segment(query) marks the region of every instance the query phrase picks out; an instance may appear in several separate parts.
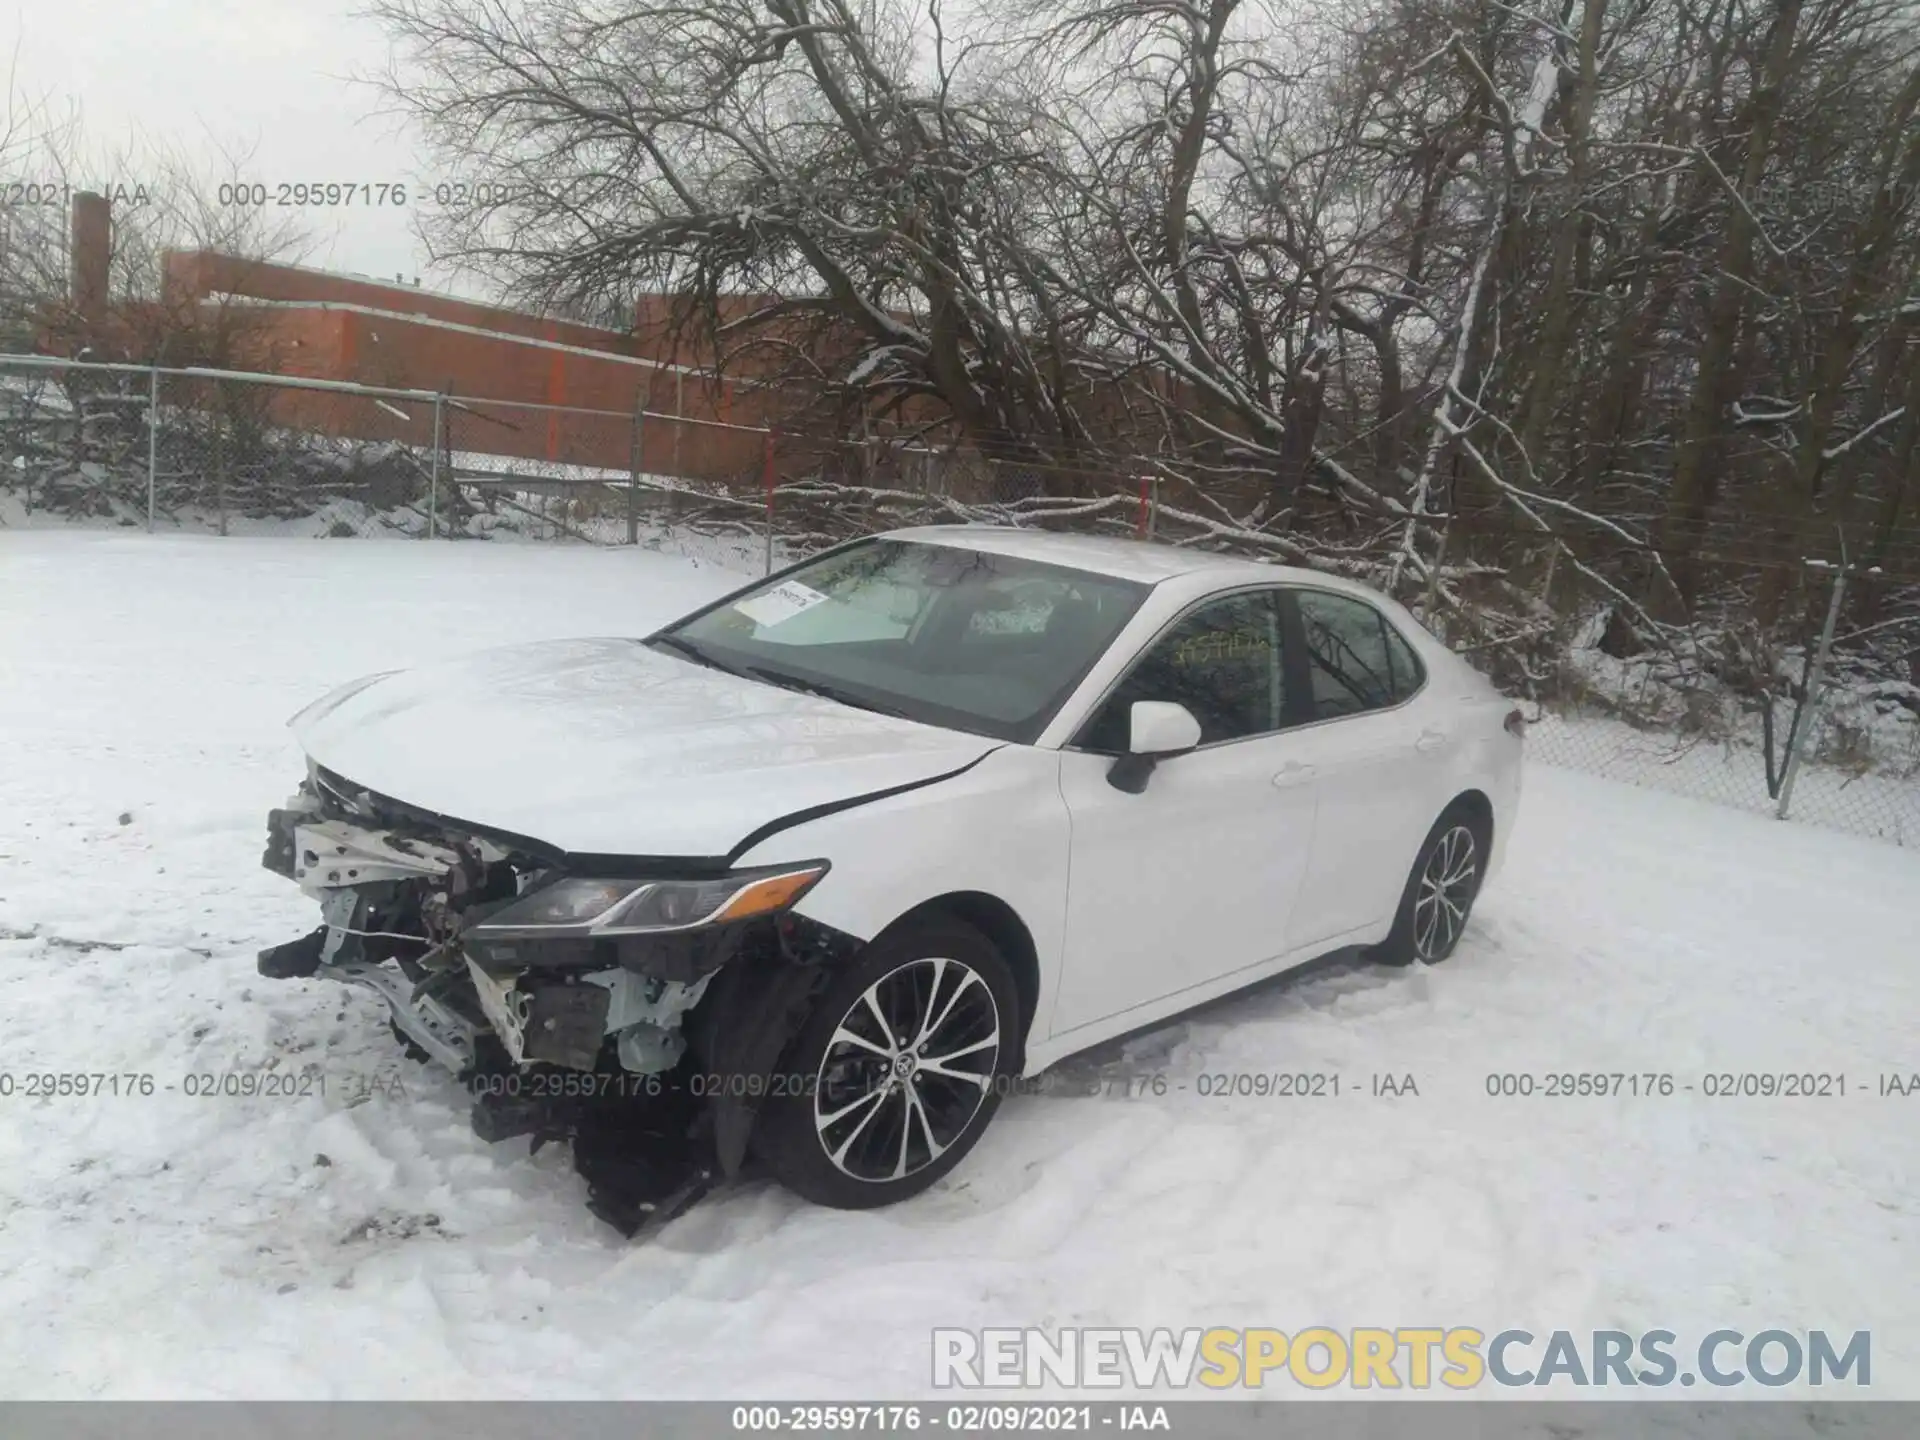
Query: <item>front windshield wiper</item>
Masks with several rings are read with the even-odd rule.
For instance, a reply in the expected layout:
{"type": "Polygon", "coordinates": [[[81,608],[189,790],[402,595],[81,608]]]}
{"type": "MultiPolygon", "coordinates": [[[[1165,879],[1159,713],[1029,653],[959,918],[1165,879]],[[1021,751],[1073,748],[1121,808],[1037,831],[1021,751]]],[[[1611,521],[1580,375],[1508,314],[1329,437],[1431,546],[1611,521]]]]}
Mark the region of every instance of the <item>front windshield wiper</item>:
{"type": "Polygon", "coordinates": [[[666,648],[699,664],[738,677],[755,679],[779,688],[807,693],[842,704],[897,718],[911,718],[906,711],[855,695],[834,685],[801,679],[763,666],[749,665],[737,667],[724,663],[695,643],[673,633],[653,636],[648,643],[666,648]]]}
{"type": "Polygon", "coordinates": [[[761,666],[743,666],[741,673],[781,688],[802,692],[849,706],[897,718],[910,718],[905,711],[857,695],[831,684],[803,679],[761,666]]]}
{"type": "Polygon", "coordinates": [[[651,638],[647,643],[668,649],[703,666],[737,676],[746,673],[720,661],[703,648],[693,642],[674,634],[661,634],[651,638]]]}

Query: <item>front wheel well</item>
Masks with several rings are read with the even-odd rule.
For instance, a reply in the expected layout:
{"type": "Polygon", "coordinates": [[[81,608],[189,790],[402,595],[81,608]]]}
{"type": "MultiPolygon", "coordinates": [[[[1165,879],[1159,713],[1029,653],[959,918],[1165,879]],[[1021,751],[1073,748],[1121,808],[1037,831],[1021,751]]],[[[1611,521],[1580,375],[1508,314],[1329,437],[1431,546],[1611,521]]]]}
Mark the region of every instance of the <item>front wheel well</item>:
{"type": "Polygon", "coordinates": [[[1469,789],[1456,796],[1445,808],[1441,814],[1463,814],[1474,827],[1482,844],[1483,851],[1491,845],[1493,838],[1494,816],[1491,802],[1484,792],[1477,789],[1469,789]]]}
{"type": "Polygon", "coordinates": [[[980,891],[961,891],[933,897],[913,907],[885,927],[882,935],[935,916],[945,916],[962,922],[981,932],[996,947],[1012,971],[1022,1010],[1017,1032],[1023,1049],[1019,1060],[1024,1063],[1024,1045],[1038,1011],[1040,979],[1038,953],[1032,934],[1014,909],[999,897],[980,891]]]}

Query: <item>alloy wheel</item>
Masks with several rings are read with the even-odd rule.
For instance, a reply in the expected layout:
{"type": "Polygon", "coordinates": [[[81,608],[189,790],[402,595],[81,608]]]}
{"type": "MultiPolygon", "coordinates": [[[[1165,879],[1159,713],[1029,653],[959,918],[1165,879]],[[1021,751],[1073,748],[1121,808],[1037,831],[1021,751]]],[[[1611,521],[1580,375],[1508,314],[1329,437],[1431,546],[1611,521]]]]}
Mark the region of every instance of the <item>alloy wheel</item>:
{"type": "Polygon", "coordinates": [[[1471,829],[1464,825],[1455,825],[1444,833],[1432,848],[1421,874],[1414,906],[1414,941],[1416,956],[1429,963],[1445,957],[1459,938],[1472,902],[1478,874],[1477,844],[1471,829]]]}
{"type": "Polygon", "coordinates": [[[881,976],[852,1003],[831,1034],[817,1074],[813,1100],[815,1129],[824,1153],[837,1170],[865,1182],[895,1182],[933,1163],[967,1132],[988,1094],[1000,1051],[1000,1015],[991,989],[979,973],[958,959],[931,957],[910,961],[881,976]]]}

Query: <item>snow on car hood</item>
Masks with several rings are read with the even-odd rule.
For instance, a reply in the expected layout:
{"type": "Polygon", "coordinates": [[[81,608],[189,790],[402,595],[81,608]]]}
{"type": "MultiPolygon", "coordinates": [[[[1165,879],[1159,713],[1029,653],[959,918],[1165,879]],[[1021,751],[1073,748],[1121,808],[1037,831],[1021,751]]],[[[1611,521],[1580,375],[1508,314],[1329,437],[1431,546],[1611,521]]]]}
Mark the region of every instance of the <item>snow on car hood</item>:
{"type": "Polygon", "coordinates": [[[755,829],[795,813],[945,776],[998,747],[993,740],[861,710],[708,668],[622,637],[518,645],[355,682],[303,710],[288,723],[311,760],[358,786],[440,816],[534,840],[573,853],[703,857],[726,856],[755,829]]]}

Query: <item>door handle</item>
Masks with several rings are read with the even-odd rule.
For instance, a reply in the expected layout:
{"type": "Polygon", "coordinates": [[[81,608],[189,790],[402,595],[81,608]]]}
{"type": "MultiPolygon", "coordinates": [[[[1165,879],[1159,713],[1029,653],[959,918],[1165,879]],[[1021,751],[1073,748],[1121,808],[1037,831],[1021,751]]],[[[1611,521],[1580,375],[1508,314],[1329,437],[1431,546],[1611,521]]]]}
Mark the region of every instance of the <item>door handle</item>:
{"type": "Polygon", "coordinates": [[[1415,742],[1415,748],[1422,752],[1431,752],[1443,746],[1449,738],[1446,732],[1435,729],[1429,729],[1422,732],[1415,742]]]}
{"type": "Polygon", "coordinates": [[[1294,762],[1282,767],[1272,778],[1272,784],[1279,788],[1288,788],[1300,785],[1312,779],[1317,772],[1315,766],[1294,762]]]}

